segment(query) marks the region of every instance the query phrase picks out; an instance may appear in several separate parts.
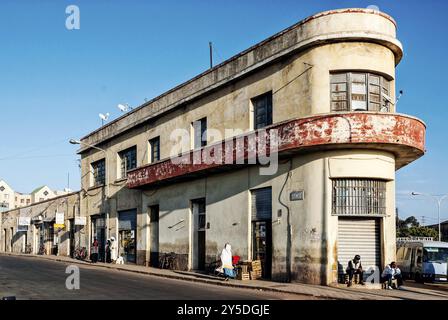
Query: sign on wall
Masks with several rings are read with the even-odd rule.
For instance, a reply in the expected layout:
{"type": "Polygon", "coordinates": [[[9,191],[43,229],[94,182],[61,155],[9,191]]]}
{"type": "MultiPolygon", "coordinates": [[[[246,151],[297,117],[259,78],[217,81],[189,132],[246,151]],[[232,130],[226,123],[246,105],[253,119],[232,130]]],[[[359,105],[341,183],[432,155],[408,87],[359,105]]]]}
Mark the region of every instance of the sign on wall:
{"type": "Polygon", "coordinates": [[[296,191],[292,191],[290,194],[290,201],[299,201],[304,199],[304,192],[303,190],[300,190],[296,191]]]}
{"type": "Polygon", "coordinates": [[[20,216],[22,217],[18,217],[18,226],[29,226],[31,222],[31,217],[26,217],[20,216]]]}
{"type": "Polygon", "coordinates": [[[86,225],[86,217],[75,217],[74,222],[75,225],[80,225],[82,226],[86,225]]]}
{"type": "Polygon", "coordinates": [[[61,228],[61,229],[65,227],[64,221],[65,223],[64,214],[65,213],[56,213],[55,225],[53,226],[56,228],[61,228]]]}
{"type": "Polygon", "coordinates": [[[56,219],[55,224],[62,225],[64,224],[64,213],[56,213],[56,219]]]}

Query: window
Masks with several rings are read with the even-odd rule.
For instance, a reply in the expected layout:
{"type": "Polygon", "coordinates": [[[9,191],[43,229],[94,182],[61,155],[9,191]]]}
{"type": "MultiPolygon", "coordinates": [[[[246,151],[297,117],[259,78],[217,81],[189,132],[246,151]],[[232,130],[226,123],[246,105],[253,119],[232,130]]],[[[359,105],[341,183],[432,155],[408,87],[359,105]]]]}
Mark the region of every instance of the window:
{"type": "Polygon", "coordinates": [[[105,164],[105,159],[101,159],[91,164],[93,176],[93,186],[100,186],[105,184],[105,169],[106,171],[105,164]]]}
{"type": "Polygon", "coordinates": [[[330,75],[331,81],[331,111],[375,111],[390,112],[390,82],[382,76],[370,73],[350,72],[348,73],[334,73],[330,75]]]}
{"type": "Polygon", "coordinates": [[[120,166],[121,178],[125,178],[127,176],[127,172],[135,168],[136,168],[137,164],[136,155],[137,151],[136,146],[134,146],[119,153],[120,162],[120,166]]]}
{"type": "Polygon", "coordinates": [[[9,200],[9,194],[4,194],[4,198],[5,200],[9,200]]]}
{"type": "Polygon", "coordinates": [[[4,186],[0,186],[0,190],[2,193],[5,189],[5,187],[4,186]]]}
{"type": "Polygon", "coordinates": [[[264,94],[257,97],[251,99],[252,104],[254,112],[254,129],[256,130],[268,126],[272,124],[272,91],[264,94]]]}
{"type": "Polygon", "coordinates": [[[207,132],[206,134],[207,128],[207,121],[206,117],[196,121],[192,123],[193,131],[193,145],[194,149],[197,149],[203,147],[207,145],[207,132]]]}
{"type": "Polygon", "coordinates": [[[358,179],[333,179],[333,206],[332,210],[334,215],[386,215],[386,201],[385,197],[386,193],[386,182],[382,180],[358,179]]]}
{"type": "Polygon", "coordinates": [[[155,137],[157,138],[154,138],[149,141],[150,149],[150,163],[152,163],[160,160],[160,137],[155,137]]]}

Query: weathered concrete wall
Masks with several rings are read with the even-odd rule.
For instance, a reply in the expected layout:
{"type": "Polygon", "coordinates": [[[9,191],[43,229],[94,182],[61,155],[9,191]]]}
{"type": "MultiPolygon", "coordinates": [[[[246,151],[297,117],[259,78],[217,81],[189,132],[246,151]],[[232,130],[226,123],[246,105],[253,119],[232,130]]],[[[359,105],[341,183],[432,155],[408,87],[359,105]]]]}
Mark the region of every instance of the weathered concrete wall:
{"type": "MultiPolygon", "coordinates": [[[[65,225],[65,229],[55,229],[54,235],[58,243],[58,255],[70,255],[69,228],[69,219],[74,219],[74,217],[80,215],[79,206],[79,193],[72,193],[67,195],[61,196],[41,202],[30,205],[25,207],[19,208],[2,213],[2,228],[7,230],[6,241],[3,237],[0,249],[7,252],[25,252],[26,245],[31,245],[31,253],[37,254],[39,251],[39,226],[43,225],[46,229],[50,222],[55,218],[56,212],[64,213],[65,225]],[[28,232],[17,232],[18,224],[18,217],[31,217],[31,224],[28,228],[28,232]],[[37,224],[35,219],[39,216],[43,217],[43,221],[48,221],[48,223],[43,223],[37,224]],[[13,232],[11,235],[11,228],[13,228],[13,232]]],[[[53,246],[51,242],[45,241],[45,247],[47,254],[50,254],[53,246]]],[[[78,232],[75,236],[75,242],[79,242],[83,232],[82,228],[78,228],[78,232]]],[[[5,232],[2,229],[2,234],[5,232]]]]}

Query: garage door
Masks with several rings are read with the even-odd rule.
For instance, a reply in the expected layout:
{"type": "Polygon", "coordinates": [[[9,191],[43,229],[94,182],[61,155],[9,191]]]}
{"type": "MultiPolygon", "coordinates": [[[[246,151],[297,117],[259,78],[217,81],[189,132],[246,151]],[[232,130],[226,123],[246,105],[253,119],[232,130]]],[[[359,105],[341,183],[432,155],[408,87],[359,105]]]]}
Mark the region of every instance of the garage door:
{"type": "Polygon", "coordinates": [[[344,218],[338,217],[338,260],[339,272],[345,272],[348,263],[356,254],[360,254],[363,268],[366,271],[373,266],[381,267],[381,254],[380,231],[380,226],[379,219],[359,218],[344,218]]]}

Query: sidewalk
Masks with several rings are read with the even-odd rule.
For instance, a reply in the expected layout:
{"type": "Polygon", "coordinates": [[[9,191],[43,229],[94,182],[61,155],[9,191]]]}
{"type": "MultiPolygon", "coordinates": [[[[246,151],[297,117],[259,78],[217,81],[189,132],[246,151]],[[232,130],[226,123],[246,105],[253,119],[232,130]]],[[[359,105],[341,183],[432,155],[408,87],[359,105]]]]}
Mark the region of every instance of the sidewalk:
{"type": "Polygon", "coordinates": [[[77,260],[63,256],[49,256],[9,253],[0,253],[0,255],[18,256],[22,257],[42,259],[57,261],[69,264],[77,264],[95,268],[106,268],[114,270],[131,272],[173,279],[197,282],[216,285],[241,288],[270,291],[291,294],[296,294],[308,296],[311,298],[345,300],[448,300],[448,295],[444,292],[431,289],[415,288],[404,286],[404,290],[389,290],[367,289],[360,287],[353,287],[349,288],[338,286],[324,286],[295,283],[282,283],[269,281],[257,280],[244,281],[236,280],[223,281],[219,278],[193,272],[169,270],[148,267],[137,265],[122,265],[99,263],[93,264],[89,262],[77,260]]]}

